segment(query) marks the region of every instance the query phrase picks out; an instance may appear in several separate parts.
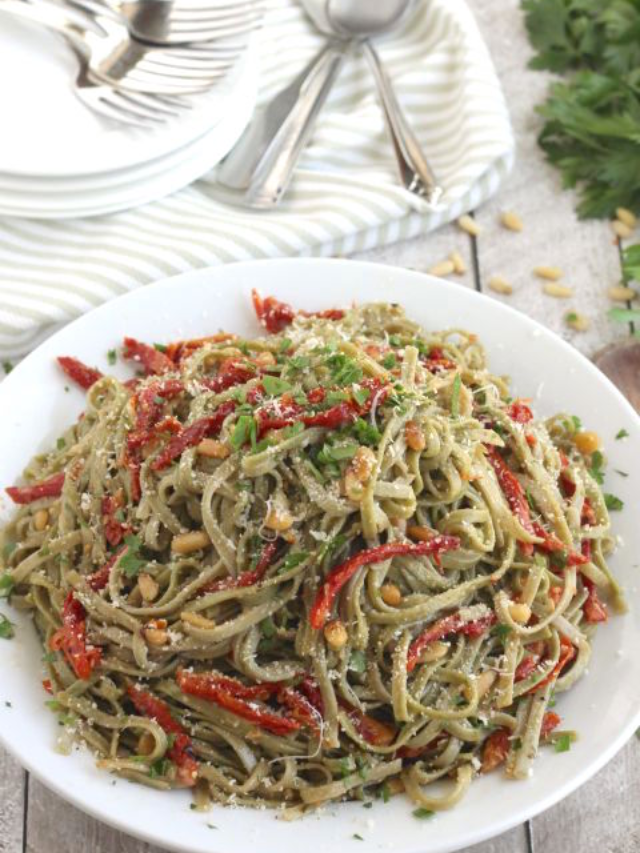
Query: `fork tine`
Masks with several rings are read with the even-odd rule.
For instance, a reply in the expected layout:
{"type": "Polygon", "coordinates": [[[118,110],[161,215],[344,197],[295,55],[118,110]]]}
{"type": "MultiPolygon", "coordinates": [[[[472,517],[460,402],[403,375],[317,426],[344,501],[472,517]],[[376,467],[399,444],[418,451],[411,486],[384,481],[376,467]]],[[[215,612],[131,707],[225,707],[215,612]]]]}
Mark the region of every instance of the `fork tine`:
{"type": "Polygon", "coordinates": [[[108,96],[109,87],[98,87],[94,88],[76,88],[76,93],[80,100],[93,111],[111,120],[141,128],[146,128],[157,126],[160,122],[156,119],[144,118],[124,109],[118,104],[112,102],[108,96]]]}
{"type": "Polygon", "coordinates": [[[122,101],[122,105],[129,108],[137,114],[149,118],[166,116],[167,118],[178,118],[181,114],[181,110],[180,106],[172,106],[162,101],[159,97],[150,94],[142,93],[119,92],[114,91],[114,97],[117,102],[122,101]]]}

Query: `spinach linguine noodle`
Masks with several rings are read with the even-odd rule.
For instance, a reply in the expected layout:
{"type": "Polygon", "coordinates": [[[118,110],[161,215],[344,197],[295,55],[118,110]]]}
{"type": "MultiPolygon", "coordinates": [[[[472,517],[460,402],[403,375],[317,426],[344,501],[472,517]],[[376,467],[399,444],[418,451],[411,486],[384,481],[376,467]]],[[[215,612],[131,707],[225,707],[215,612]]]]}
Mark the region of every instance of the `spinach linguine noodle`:
{"type": "Polygon", "coordinates": [[[562,738],[553,696],[569,689],[586,670],[595,627],[624,602],[605,560],[613,545],[607,508],[599,483],[602,455],[573,417],[536,420],[526,400],[511,400],[508,381],[489,372],[481,342],[465,331],[424,332],[395,305],[375,304],[308,315],[254,293],[255,308],[269,335],[248,341],[229,334],[155,347],[126,338],[123,355],[139,367],[139,376],[124,383],[65,356],[61,368],[87,390],[86,410],[49,452],[36,456],[25,470],[25,484],[7,489],[19,510],[2,534],[4,571],[0,584],[15,608],[30,611],[45,648],[46,688],[67,732],[90,746],[104,769],[159,789],[192,787],[197,805],[216,802],[282,808],[289,817],[324,802],[404,792],[423,810],[447,809],[459,801],[474,777],[500,766],[513,779],[527,778],[539,746],[562,738]]]}

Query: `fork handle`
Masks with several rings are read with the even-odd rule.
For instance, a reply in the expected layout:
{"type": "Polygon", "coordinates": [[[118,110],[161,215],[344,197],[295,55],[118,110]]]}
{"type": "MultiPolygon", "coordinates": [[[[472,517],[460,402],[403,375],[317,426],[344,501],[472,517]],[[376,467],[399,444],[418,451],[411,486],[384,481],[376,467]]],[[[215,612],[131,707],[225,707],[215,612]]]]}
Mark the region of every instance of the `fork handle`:
{"type": "Polygon", "coordinates": [[[394,91],[392,83],[373,45],[368,41],[363,41],[362,47],[374,75],[384,116],[391,139],[402,184],[410,191],[424,198],[427,202],[436,205],[442,194],[442,188],[438,186],[436,179],[419,142],[405,115],[394,91]]]}
{"type": "Polygon", "coordinates": [[[344,45],[328,44],[317,54],[296,79],[256,114],[248,129],[219,169],[217,178],[222,185],[235,190],[245,190],[244,201],[250,207],[267,209],[277,205],[288,187],[296,164],[318,116],[345,59],[346,50],[344,45]]]}

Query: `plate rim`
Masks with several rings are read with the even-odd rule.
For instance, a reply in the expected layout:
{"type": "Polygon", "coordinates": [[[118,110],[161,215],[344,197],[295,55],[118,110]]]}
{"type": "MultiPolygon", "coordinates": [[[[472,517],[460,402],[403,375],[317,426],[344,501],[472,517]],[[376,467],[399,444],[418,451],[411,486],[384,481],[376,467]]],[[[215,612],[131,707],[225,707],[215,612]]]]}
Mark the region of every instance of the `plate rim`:
{"type": "MultiPolygon", "coordinates": [[[[168,277],[121,295],[86,313],[56,332],[22,360],[0,385],[0,401],[4,395],[3,387],[11,388],[19,382],[22,365],[36,361],[42,348],[52,346],[72,328],[77,329],[95,322],[95,318],[117,303],[120,307],[141,298],[140,293],[163,291],[178,286],[181,281],[209,276],[222,277],[232,269],[234,273],[276,267],[323,266],[327,268],[348,265],[380,274],[381,268],[394,275],[423,284],[434,284],[443,289],[457,286],[466,293],[464,297],[477,304],[489,304],[499,313],[529,325],[537,334],[550,338],[592,375],[606,384],[628,416],[640,429],[640,417],[628,401],[606,376],[582,353],[543,324],[512,307],[461,284],[456,285],[423,272],[366,261],[337,258],[318,258],[308,257],[249,260],[228,265],[207,267],[168,277]]],[[[451,846],[445,842],[430,843],[429,850],[433,853],[448,853],[498,836],[542,813],[564,799],[596,775],[624,747],[640,724],[640,705],[597,757],[585,759],[584,767],[563,783],[556,790],[483,829],[469,829],[451,846]]],[[[0,727],[0,743],[46,787],[83,812],[118,830],[152,844],[158,844],[178,853],[193,849],[131,825],[121,818],[101,811],[38,770],[37,766],[9,742],[0,727]]],[[[421,848],[407,844],[402,847],[403,853],[425,853],[421,848]]],[[[222,853],[224,848],[213,840],[210,849],[222,853]]],[[[216,280],[217,285],[230,286],[216,280]]]]}

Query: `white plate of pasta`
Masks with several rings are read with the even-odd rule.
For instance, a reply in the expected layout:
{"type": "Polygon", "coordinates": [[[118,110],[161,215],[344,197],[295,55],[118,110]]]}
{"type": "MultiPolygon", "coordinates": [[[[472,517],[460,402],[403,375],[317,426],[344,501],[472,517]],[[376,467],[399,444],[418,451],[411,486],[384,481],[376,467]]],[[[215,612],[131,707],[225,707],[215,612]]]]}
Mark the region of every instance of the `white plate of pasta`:
{"type": "Polygon", "coordinates": [[[634,459],[640,425],[632,408],[588,360],[535,322],[474,292],[417,273],[348,261],[290,260],[248,263],[191,273],[133,292],[81,318],[42,344],[0,386],[0,481],[6,490],[0,503],[0,738],[22,763],[57,793],[101,820],[162,847],[194,853],[224,852],[258,843],[265,853],[294,853],[311,831],[318,853],[357,843],[370,850],[447,853],[500,833],[555,803],[593,775],[629,738],[640,717],[640,626],[637,621],[638,492],[634,459]]]}

